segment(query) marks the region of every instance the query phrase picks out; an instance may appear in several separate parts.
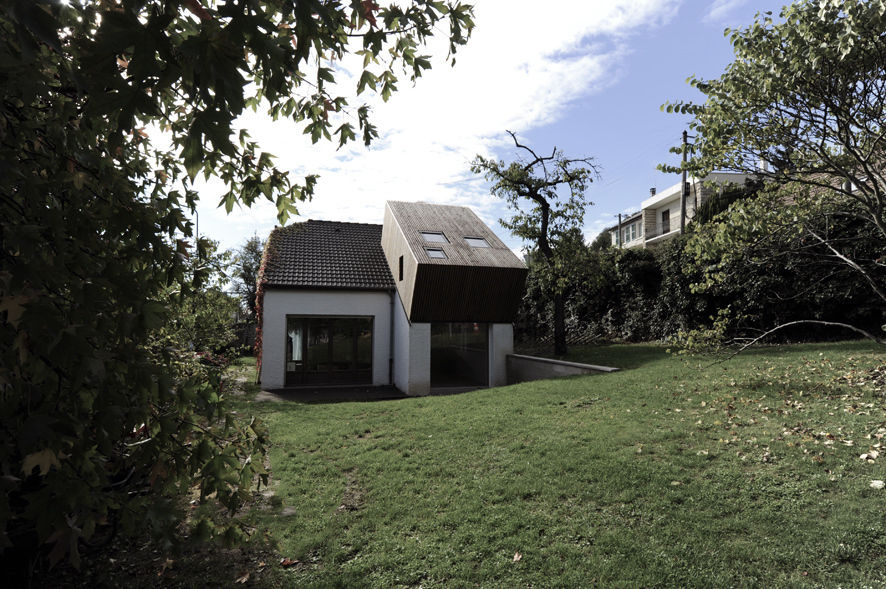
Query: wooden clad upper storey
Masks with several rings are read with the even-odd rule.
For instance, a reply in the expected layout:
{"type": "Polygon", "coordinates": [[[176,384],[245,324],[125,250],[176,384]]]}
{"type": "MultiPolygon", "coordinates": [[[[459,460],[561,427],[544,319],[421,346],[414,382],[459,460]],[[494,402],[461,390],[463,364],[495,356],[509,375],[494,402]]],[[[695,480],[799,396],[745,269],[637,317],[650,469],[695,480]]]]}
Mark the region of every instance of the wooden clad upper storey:
{"type": "Polygon", "coordinates": [[[386,205],[382,234],[382,247],[408,318],[413,322],[481,322],[504,323],[513,321],[522,295],[527,271],[526,266],[468,207],[389,201],[386,205]]]}

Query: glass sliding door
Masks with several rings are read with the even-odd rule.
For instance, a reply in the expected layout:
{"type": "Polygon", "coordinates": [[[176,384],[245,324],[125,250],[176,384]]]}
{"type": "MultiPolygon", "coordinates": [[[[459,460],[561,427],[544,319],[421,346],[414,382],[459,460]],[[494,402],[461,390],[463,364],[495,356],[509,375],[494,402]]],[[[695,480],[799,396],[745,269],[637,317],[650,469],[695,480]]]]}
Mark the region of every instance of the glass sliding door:
{"type": "Polygon", "coordinates": [[[488,386],[488,325],[484,323],[431,323],[431,387],[453,387],[488,386]]]}
{"type": "Polygon", "coordinates": [[[372,317],[304,317],[292,316],[287,318],[286,386],[311,385],[358,384],[372,384],[372,317]]]}

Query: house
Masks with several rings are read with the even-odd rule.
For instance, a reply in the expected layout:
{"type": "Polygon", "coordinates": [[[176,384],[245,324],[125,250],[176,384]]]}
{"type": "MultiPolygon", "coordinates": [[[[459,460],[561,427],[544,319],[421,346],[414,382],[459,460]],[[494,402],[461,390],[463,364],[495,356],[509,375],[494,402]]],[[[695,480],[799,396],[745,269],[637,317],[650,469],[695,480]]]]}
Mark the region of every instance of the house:
{"type": "Polygon", "coordinates": [[[388,201],[382,225],[311,220],[274,230],[268,238],[260,280],[261,337],[260,350],[260,380],[269,389],[300,386],[391,385],[410,395],[423,395],[438,390],[506,385],[506,356],[513,351],[513,320],[523,292],[527,268],[473,212],[465,207],[388,201]]]}
{"type": "MultiPolygon", "coordinates": [[[[622,219],[620,224],[607,228],[610,233],[613,246],[626,248],[639,247],[654,247],[681,233],[681,195],[682,181],[657,194],[655,187],[650,190],[650,197],[641,203],[641,210],[622,219]]],[[[700,179],[693,177],[686,179],[689,189],[686,201],[686,223],[694,218],[696,208],[718,191],[721,186],[728,184],[742,184],[750,177],[744,174],[721,172],[717,172],[700,179]]]]}

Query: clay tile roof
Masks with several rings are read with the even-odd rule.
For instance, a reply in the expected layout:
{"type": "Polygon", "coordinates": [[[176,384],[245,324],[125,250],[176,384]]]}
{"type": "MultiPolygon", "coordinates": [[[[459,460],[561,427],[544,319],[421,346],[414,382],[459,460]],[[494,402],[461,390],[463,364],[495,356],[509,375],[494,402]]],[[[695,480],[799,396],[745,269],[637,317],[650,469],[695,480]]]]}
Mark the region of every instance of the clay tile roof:
{"type": "Polygon", "coordinates": [[[309,220],[273,230],[269,238],[266,253],[267,259],[262,278],[266,287],[323,288],[370,290],[393,289],[395,285],[381,246],[382,225],[309,220]]]}

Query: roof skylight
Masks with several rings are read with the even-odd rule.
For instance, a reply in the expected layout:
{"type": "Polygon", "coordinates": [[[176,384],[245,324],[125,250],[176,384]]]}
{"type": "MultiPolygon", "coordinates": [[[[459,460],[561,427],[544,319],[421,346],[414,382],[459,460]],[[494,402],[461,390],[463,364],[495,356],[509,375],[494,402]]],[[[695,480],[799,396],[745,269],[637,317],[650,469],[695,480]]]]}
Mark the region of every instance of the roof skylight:
{"type": "Polygon", "coordinates": [[[434,243],[449,243],[443,232],[438,232],[420,231],[421,234],[425,242],[434,243]]]}
{"type": "Polygon", "coordinates": [[[464,237],[465,240],[468,245],[475,248],[489,248],[490,246],[488,242],[484,238],[480,237],[464,237]]]}

